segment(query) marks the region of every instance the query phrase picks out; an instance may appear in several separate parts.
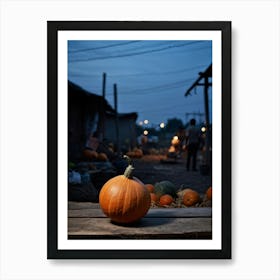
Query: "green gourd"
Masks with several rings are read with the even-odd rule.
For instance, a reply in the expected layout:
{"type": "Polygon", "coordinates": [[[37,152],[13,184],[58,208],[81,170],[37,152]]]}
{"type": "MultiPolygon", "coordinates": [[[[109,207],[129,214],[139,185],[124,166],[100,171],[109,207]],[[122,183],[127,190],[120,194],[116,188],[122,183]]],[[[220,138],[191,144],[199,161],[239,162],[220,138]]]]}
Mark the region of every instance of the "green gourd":
{"type": "Polygon", "coordinates": [[[171,195],[174,199],[175,198],[177,197],[176,188],[174,184],[172,182],[165,180],[166,181],[157,182],[154,187],[155,187],[155,191],[154,192],[159,196],[161,196],[167,194],[171,195]]]}

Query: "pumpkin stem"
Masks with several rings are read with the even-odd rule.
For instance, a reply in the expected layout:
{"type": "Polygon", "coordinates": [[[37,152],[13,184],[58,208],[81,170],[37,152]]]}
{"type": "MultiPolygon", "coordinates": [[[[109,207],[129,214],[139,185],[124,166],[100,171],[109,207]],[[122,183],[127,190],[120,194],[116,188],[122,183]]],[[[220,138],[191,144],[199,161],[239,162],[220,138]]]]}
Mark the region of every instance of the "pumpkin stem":
{"type": "Polygon", "coordinates": [[[124,157],[127,161],[130,166],[132,163],[132,161],[130,157],[126,155],[123,155],[123,159],[124,157]]]}
{"type": "Polygon", "coordinates": [[[133,177],[132,175],[134,168],[132,165],[128,165],[128,166],[125,171],[124,173],[124,177],[125,176],[130,179],[133,177]]]}
{"type": "Polygon", "coordinates": [[[131,163],[132,162],[130,157],[129,157],[125,155],[124,154],[124,158],[126,158],[128,162],[128,165],[124,173],[124,177],[125,175],[126,177],[131,179],[132,177],[132,173],[134,169],[134,168],[131,163]]]}

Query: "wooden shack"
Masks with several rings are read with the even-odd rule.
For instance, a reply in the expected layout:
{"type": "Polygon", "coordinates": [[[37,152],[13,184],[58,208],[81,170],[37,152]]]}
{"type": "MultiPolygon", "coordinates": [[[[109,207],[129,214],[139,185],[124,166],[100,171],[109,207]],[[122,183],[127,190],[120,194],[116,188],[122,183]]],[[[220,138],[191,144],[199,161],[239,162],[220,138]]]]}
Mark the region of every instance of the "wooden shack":
{"type": "Polygon", "coordinates": [[[119,145],[121,146],[136,145],[136,123],[137,113],[118,114],[102,96],[87,91],[70,81],[68,81],[68,151],[70,160],[80,160],[81,152],[86,145],[89,138],[95,131],[101,138],[101,142],[105,137],[107,141],[112,142],[115,146],[119,145]],[[116,125],[118,125],[119,137],[117,137],[116,130],[117,132],[116,125]],[[119,122],[115,122],[117,118],[119,122]]]}
{"type": "Polygon", "coordinates": [[[137,146],[137,142],[136,123],[137,117],[137,113],[119,113],[117,122],[116,120],[116,115],[110,112],[106,112],[105,119],[106,124],[104,137],[111,140],[114,144],[119,145],[120,150],[124,152],[137,146]],[[118,124],[118,128],[116,127],[118,124]],[[119,138],[118,136],[119,133],[119,138]]]}

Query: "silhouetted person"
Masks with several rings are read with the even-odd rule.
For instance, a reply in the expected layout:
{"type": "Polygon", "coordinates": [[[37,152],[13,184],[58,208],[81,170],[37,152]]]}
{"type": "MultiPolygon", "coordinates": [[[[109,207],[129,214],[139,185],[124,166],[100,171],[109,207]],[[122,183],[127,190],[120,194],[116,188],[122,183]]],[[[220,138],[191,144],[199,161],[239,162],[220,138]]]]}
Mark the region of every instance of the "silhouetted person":
{"type": "Polygon", "coordinates": [[[200,141],[200,130],[194,125],[196,125],[196,121],[195,119],[191,119],[189,129],[188,127],[186,135],[187,141],[187,150],[188,152],[186,166],[187,170],[189,170],[191,161],[192,161],[192,169],[193,171],[197,171],[196,167],[196,163],[197,153],[199,147],[200,141]]]}

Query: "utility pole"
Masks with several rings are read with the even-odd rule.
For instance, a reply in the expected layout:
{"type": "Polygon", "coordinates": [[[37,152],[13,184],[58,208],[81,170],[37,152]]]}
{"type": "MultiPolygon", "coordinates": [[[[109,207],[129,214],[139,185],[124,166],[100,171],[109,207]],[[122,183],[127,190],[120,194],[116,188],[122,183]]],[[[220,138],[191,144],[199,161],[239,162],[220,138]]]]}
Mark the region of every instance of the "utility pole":
{"type": "Polygon", "coordinates": [[[204,74],[204,100],[205,114],[205,118],[206,136],[206,144],[205,142],[206,150],[206,162],[209,166],[210,159],[209,150],[210,138],[210,134],[209,117],[209,110],[208,93],[208,89],[210,85],[209,84],[208,75],[204,74]]]}
{"type": "Polygon", "coordinates": [[[115,117],[116,133],[117,152],[118,156],[120,153],[120,145],[119,128],[119,119],[118,115],[117,98],[117,86],[118,85],[114,84],[114,105],[115,115],[116,113],[115,117]]]}
{"type": "Polygon", "coordinates": [[[205,116],[206,136],[206,144],[205,142],[206,150],[206,155],[205,162],[206,160],[206,165],[209,166],[211,165],[210,158],[210,149],[209,151],[210,145],[210,134],[209,115],[209,111],[208,90],[211,85],[212,87],[212,83],[208,81],[210,80],[208,79],[212,77],[212,64],[203,72],[199,72],[199,77],[186,92],[185,95],[186,96],[190,95],[191,91],[197,87],[198,86],[203,86],[204,88],[204,98],[205,116]]]}
{"type": "Polygon", "coordinates": [[[101,116],[102,122],[101,135],[101,139],[102,141],[105,135],[105,130],[106,114],[105,104],[106,98],[105,99],[106,91],[106,73],[103,73],[102,90],[103,103],[102,114],[102,118],[101,116]]]}
{"type": "Polygon", "coordinates": [[[102,95],[105,100],[105,95],[106,91],[105,93],[106,85],[106,73],[103,73],[103,77],[102,90],[102,95]]]}

